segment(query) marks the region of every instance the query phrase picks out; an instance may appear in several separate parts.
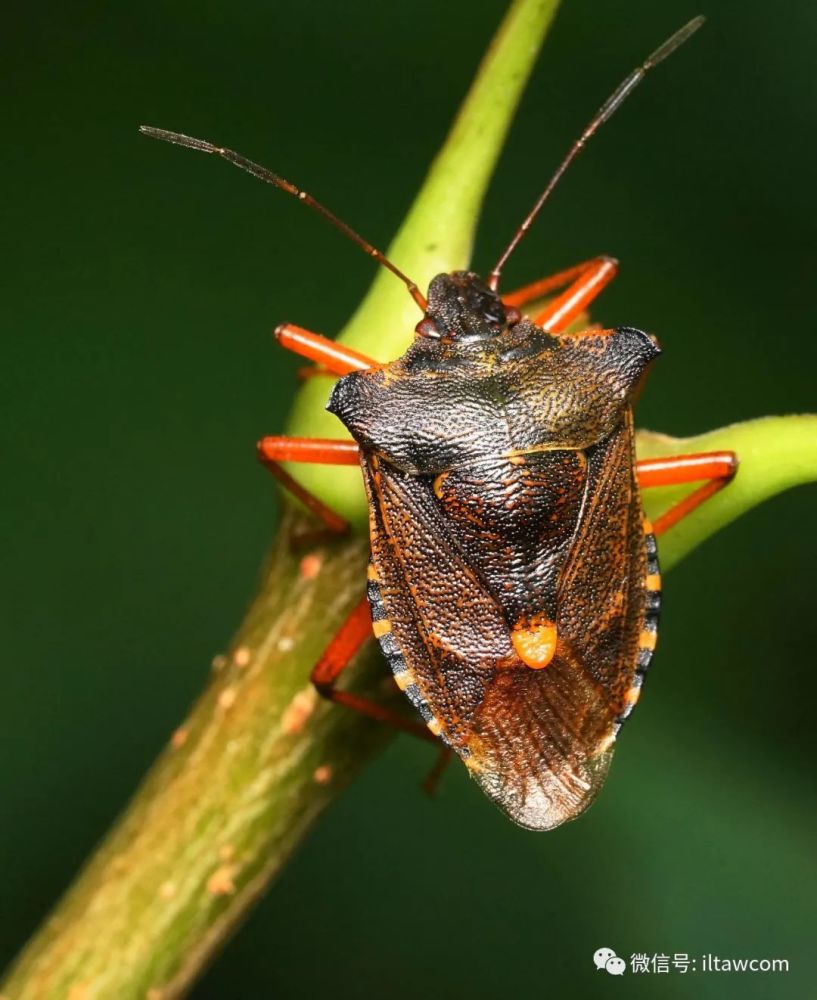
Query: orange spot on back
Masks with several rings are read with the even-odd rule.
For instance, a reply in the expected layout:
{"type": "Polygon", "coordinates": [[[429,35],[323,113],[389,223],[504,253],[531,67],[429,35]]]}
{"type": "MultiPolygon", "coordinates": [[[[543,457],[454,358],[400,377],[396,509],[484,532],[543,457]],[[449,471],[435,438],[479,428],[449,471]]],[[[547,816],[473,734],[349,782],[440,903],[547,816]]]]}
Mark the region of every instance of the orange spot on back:
{"type": "Polygon", "coordinates": [[[391,622],[387,619],[381,619],[373,622],[372,625],[373,633],[376,638],[379,638],[391,631],[391,622]]]}
{"type": "Polygon", "coordinates": [[[435,736],[439,736],[442,732],[442,727],[439,721],[436,717],[433,717],[428,721],[427,726],[429,729],[435,736]]]}
{"type": "Polygon", "coordinates": [[[444,483],[449,474],[448,472],[443,472],[434,479],[432,488],[438,499],[442,499],[442,492],[444,483]]]}
{"type": "Polygon", "coordinates": [[[413,672],[409,670],[405,670],[393,675],[396,684],[401,691],[405,691],[415,680],[413,672]]]}
{"type": "Polygon", "coordinates": [[[550,663],[556,651],[558,636],[556,625],[539,614],[528,620],[522,620],[515,625],[511,633],[511,639],[514,649],[523,663],[532,669],[542,669],[550,663]]]}
{"type": "Polygon", "coordinates": [[[641,649],[654,650],[656,646],[657,638],[657,633],[646,629],[641,631],[639,641],[639,646],[641,649]]]}

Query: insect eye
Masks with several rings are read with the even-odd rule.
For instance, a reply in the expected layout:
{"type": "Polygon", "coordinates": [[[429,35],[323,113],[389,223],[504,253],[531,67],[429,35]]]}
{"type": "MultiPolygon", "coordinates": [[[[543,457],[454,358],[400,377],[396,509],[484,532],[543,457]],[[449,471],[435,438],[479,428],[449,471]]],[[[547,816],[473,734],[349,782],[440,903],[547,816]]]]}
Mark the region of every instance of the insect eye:
{"type": "Polygon", "coordinates": [[[416,326],[415,331],[417,335],[430,338],[439,338],[440,334],[436,324],[433,320],[428,317],[424,317],[416,326]]]}

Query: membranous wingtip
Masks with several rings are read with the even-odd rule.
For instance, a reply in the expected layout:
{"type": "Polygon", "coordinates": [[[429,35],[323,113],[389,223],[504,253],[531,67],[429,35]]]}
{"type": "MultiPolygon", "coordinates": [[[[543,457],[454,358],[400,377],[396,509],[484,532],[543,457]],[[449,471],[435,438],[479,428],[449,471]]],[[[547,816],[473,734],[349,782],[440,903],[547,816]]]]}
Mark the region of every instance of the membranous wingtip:
{"type": "Polygon", "coordinates": [[[220,148],[207,141],[171,131],[143,125],[139,127],[140,133],[159,140],[209,153],[220,153],[220,148]]]}

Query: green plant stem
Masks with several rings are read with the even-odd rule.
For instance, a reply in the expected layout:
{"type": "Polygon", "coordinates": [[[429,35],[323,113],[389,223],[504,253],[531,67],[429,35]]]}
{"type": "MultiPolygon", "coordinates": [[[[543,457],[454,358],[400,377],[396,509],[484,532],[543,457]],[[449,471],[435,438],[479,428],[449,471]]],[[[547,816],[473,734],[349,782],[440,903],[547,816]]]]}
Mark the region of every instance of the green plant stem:
{"type": "MultiPolygon", "coordinates": [[[[760,418],[729,426],[690,438],[675,438],[647,431],[637,433],[638,457],[705,452],[715,450],[734,450],[740,463],[737,475],[730,485],[676,526],[660,543],[662,569],[667,570],[718,530],[761,502],[792,487],[817,481],[817,415],[792,415],[760,418]]],[[[649,490],[645,492],[645,506],[650,517],[654,519],[688,491],[688,487],[649,490]]]]}

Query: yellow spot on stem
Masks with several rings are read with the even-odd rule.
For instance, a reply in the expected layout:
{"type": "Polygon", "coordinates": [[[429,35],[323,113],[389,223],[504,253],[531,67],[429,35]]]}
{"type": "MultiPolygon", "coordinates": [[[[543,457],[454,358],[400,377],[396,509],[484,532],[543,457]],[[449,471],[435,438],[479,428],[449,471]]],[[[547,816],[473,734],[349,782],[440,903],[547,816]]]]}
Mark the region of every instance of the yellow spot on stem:
{"type": "Polygon", "coordinates": [[[237,696],[236,688],[228,687],[221,691],[218,697],[218,707],[223,711],[228,711],[235,703],[237,696]]]}
{"type": "Polygon", "coordinates": [[[301,578],[307,580],[313,580],[319,573],[322,563],[321,557],[315,554],[308,554],[302,558],[299,569],[301,578]]]}
{"type": "Polygon", "coordinates": [[[231,864],[224,864],[219,867],[212,873],[207,882],[207,890],[212,896],[229,895],[235,892],[236,888],[235,881],[235,877],[238,872],[238,866],[231,864]]]}
{"type": "Polygon", "coordinates": [[[299,732],[313,713],[317,704],[318,694],[314,687],[311,685],[296,694],[283,714],[281,721],[281,729],[285,734],[293,735],[299,732]]]}
{"type": "Polygon", "coordinates": [[[331,766],[327,764],[317,767],[313,773],[313,780],[320,785],[325,785],[329,784],[333,776],[333,771],[331,766]]]}
{"type": "Polygon", "coordinates": [[[241,646],[236,649],[233,654],[233,662],[237,667],[242,668],[248,666],[251,660],[252,656],[251,650],[245,646],[241,646]]]}

